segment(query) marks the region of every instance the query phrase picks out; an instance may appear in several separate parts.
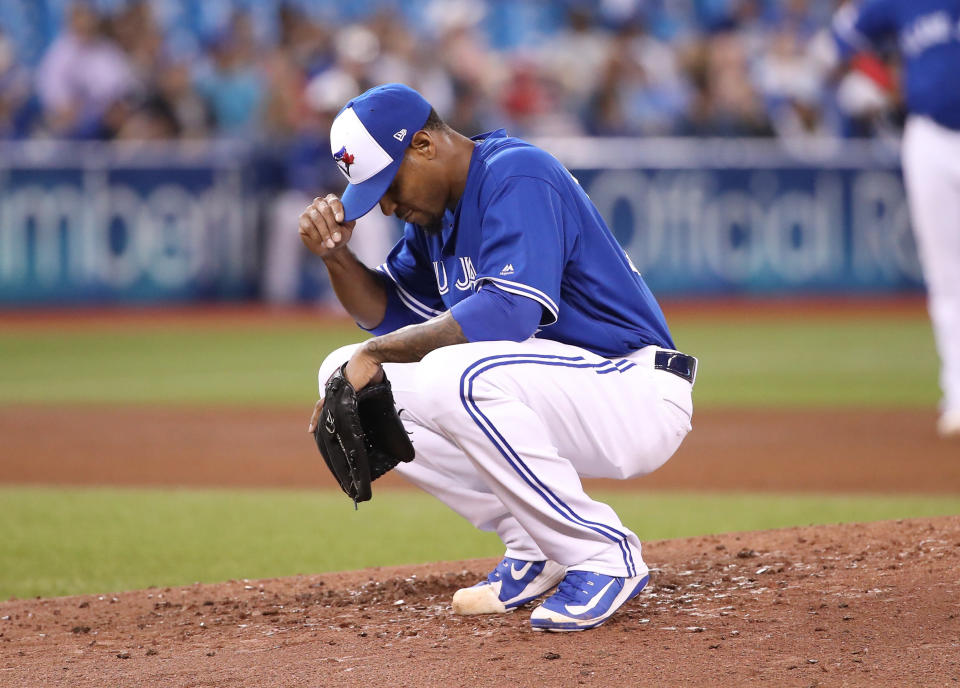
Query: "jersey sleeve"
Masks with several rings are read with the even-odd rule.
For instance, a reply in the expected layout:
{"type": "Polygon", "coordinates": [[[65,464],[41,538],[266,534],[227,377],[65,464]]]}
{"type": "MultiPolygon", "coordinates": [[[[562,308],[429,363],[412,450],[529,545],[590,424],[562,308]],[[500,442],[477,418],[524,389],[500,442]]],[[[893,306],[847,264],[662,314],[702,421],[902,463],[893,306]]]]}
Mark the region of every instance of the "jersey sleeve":
{"type": "Polygon", "coordinates": [[[384,318],[380,324],[367,330],[376,335],[385,334],[405,326],[425,321],[444,312],[445,308],[435,284],[432,263],[411,225],[406,225],[403,237],[394,247],[383,264],[376,268],[387,291],[388,301],[384,318]]]}
{"type": "Polygon", "coordinates": [[[558,192],[545,180],[533,177],[510,177],[501,182],[488,201],[481,222],[483,239],[479,251],[476,277],[478,285],[490,284],[506,292],[526,297],[538,303],[542,309],[541,326],[555,323],[559,314],[560,288],[564,261],[564,207],[558,192]]]}
{"type": "Polygon", "coordinates": [[[841,7],[833,17],[832,32],[843,57],[848,58],[858,52],[873,49],[888,36],[897,31],[895,9],[890,0],[864,0],[851,2],[841,7]]]}
{"type": "Polygon", "coordinates": [[[452,306],[451,313],[469,342],[503,340],[520,342],[526,340],[534,334],[541,319],[542,310],[537,302],[520,295],[500,290],[487,282],[475,293],[452,306]]]}

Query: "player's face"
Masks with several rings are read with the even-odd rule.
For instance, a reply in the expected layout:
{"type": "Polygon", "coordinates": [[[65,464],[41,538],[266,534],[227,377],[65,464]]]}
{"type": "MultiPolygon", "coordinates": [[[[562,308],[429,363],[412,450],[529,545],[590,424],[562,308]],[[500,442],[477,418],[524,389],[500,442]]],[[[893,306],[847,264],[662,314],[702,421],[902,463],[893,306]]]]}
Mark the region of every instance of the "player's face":
{"type": "Polygon", "coordinates": [[[414,146],[408,149],[393,182],[380,201],[381,210],[386,215],[393,215],[407,222],[418,224],[426,233],[439,233],[442,229],[442,222],[448,194],[448,185],[443,173],[443,169],[435,157],[414,146]]]}

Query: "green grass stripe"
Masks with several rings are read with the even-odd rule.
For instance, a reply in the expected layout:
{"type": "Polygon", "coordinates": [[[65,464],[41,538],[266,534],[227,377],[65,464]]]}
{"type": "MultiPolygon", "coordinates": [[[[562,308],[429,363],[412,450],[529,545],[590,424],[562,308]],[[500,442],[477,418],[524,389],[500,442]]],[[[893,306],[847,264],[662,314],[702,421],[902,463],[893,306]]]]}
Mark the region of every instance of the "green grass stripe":
{"type": "Polygon", "coordinates": [[[105,403],[292,404],[312,402],[316,397],[316,371],[326,354],[344,344],[361,339],[362,332],[347,324],[321,327],[289,326],[275,329],[266,324],[262,327],[171,327],[158,331],[119,331],[19,332],[0,334],[0,403],[46,403],[101,402],[105,403]]]}
{"type": "MultiPolygon", "coordinates": [[[[315,326],[291,323],[273,327],[268,320],[261,326],[216,324],[206,328],[195,324],[129,332],[108,326],[103,331],[0,331],[0,403],[128,403],[300,405],[311,403],[316,394],[315,372],[326,353],[339,346],[362,338],[364,334],[350,324],[319,324],[315,326]]],[[[739,315],[727,319],[685,316],[670,322],[679,348],[699,356],[701,364],[695,397],[698,407],[793,406],[930,407],[937,402],[937,361],[928,320],[921,315],[864,315],[842,319],[835,316],[805,317],[799,321],[739,315]]]]}
{"type": "Polygon", "coordinates": [[[764,319],[721,322],[710,320],[680,320],[674,326],[677,347],[700,357],[701,364],[694,398],[699,407],[783,406],[800,407],[932,407],[939,398],[937,379],[938,362],[929,321],[921,315],[900,317],[863,315],[842,320],[835,317],[805,318],[796,321],[764,319]]]}
{"type": "MultiPolygon", "coordinates": [[[[330,491],[142,490],[2,487],[0,497],[0,598],[94,593],[245,578],[273,577],[369,567],[500,555],[501,547],[494,534],[479,532],[432,497],[416,491],[384,491],[355,512],[344,495],[330,491]]],[[[645,540],[812,524],[960,514],[960,496],[825,496],[725,494],[665,494],[612,492],[595,495],[615,508],[624,522],[645,540]]]]}

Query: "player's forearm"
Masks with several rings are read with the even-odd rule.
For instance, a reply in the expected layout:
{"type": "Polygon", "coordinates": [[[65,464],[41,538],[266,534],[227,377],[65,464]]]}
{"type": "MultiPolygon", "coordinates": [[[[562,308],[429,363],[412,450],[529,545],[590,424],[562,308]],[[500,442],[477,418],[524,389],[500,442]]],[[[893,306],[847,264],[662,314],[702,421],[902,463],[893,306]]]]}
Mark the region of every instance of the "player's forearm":
{"type": "Polygon", "coordinates": [[[323,258],[330,277],[331,284],[339,301],[358,324],[367,329],[374,328],[382,322],[387,309],[387,295],[386,290],[373,271],[360,262],[346,247],[323,258]]]}
{"type": "Polygon", "coordinates": [[[425,322],[405,327],[385,335],[368,340],[363,347],[366,353],[378,363],[393,362],[405,363],[419,361],[430,352],[440,347],[469,342],[459,324],[448,311],[425,322]]]}

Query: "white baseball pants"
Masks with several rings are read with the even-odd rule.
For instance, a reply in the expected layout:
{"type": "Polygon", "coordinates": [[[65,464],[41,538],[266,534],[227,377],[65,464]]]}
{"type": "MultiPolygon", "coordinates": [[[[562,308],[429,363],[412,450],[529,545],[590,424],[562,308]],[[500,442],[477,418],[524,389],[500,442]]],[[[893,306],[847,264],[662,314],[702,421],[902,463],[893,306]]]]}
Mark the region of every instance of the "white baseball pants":
{"type": "Polygon", "coordinates": [[[960,413],[960,132],[942,127],[928,118],[913,115],[908,119],[903,140],[902,162],[909,202],[912,223],[928,293],[928,305],[941,364],[940,381],[943,394],[941,409],[943,413],[960,413]]]}
{"type": "MultiPolygon", "coordinates": [[[[506,546],[506,555],[523,560],[551,559],[564,565],[616,576],[645,575],[639,538],[625,527],[611,507],[590,498],[583,490],[580,477],[625,478],[651,473],[668,460],[691,429],[692,385],[679,376],[654,368],[654,345],[617,359],[606,359],[582,349],[544,339],[530,339],[520,343],[502,341],[470,343],[436,349],[418,363],[383,365],[416,452],[415,460],[395,469],[411,482],[434,495],[481,530],[495,531],[506,546]]],[[[358,344],[336,350],[325,361],[319,371],[320,393],[333,370],[349,358],[358,344]]]]}

